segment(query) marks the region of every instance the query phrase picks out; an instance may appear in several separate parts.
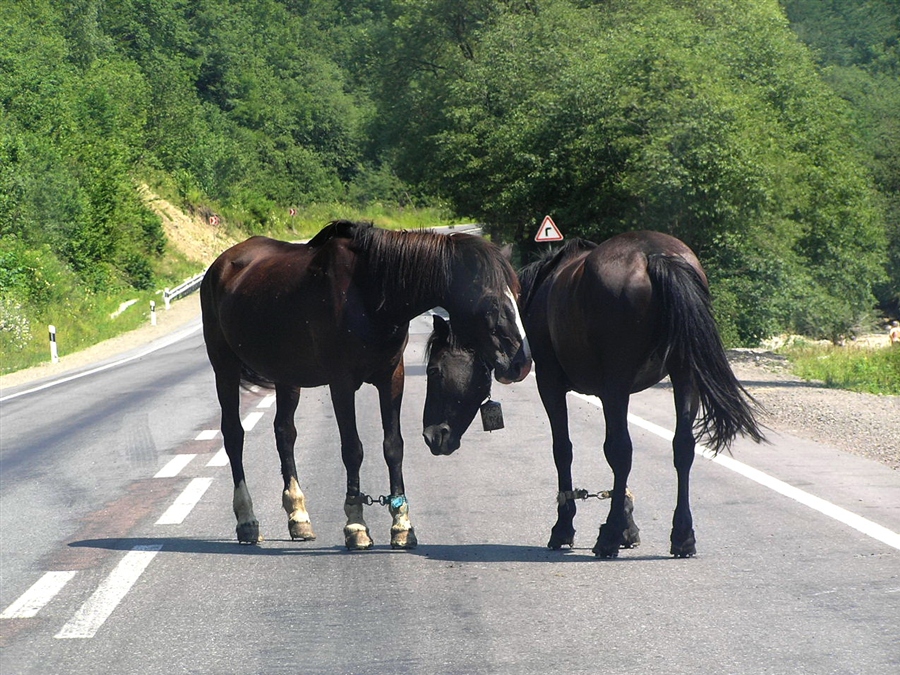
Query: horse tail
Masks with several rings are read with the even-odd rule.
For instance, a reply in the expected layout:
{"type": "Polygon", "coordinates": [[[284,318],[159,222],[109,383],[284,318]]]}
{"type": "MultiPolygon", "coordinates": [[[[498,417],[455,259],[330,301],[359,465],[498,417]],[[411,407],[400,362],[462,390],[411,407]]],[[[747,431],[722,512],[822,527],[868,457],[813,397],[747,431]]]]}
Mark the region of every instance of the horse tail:
{"type": "Polygon", "coordinates": [[[716,453],[730,445],[739,432],[758,442],[765,440],[754,415],[761,407],[738,381],[730,367],[713,315],[710,295],[706,283],[697,270],[681,257],[660,254],[648,256],[648,274],[661,303],[664,334],[662,348],[667,362],[674,360],[690,371],[703,408],[702,414],[695,424],[695,432],[716,453]]]}
{"type": "Polygon", "coordinates": [[[249,386],[254,385],[266,389],[275,389],[275,382],[261,375],[242,362],[241,365],[241,385],[245,388],[249,388],[249,386]]]}

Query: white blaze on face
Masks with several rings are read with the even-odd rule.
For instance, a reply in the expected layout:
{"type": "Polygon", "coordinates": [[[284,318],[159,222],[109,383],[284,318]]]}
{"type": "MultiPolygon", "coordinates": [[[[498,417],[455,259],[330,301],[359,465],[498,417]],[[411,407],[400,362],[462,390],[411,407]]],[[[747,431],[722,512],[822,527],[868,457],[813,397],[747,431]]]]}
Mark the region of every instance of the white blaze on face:
{"type": "Polygon", "coordinates": [[[531,353],[524,327],[518,308],[518,304],[515,297],[510,289],[507,286],[506,295],[512,304],[516,325],[522,339],[523,347],[526,358],[531,359],[531,353]]]}

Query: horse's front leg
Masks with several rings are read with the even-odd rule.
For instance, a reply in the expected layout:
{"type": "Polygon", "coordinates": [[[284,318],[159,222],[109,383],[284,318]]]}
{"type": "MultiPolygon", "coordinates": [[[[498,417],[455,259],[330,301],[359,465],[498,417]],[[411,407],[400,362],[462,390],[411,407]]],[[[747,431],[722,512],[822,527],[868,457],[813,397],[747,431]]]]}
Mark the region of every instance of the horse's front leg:
{"type": "Polygon", "coordinates": [[[699,406],[698,397],[690,377],[680,377],[674,372],[672,378],[676,412],[676,427],[673,442],[673,455],[678,485],[676,506],[673,517],[673,523],[670,539],[671,544],[670,553],[679,558],[690,557],[696,554],[696,544],[689,498],[689,477],[695,454],[695,439],[693,431],[693,425],[699,406]]]}
{"type": "Polygon", "coordinates": [[[614,483],[609,514],[605,523],[601,526],[599,535],[593,551],[600,558],[617,558],[619,548],[632,548],[640,544],[639,529],[633,521],[633,500],[627,490],[627,482],[631,471],[633,448],[627,425],[628,393],[613,397],[606,396],[602,399],[604,417],[606,425],[606,436],[604,444],[604,454],[614,474],[614,483]]]}
{"type": "Polygon", "coordinates": [[[347,474],[347,489],[344,508],[347,519],[344,529],[345,544],[348,550],[364,550],[372,548],[373,542],[369,535],[369,530],[363,516],[364,503],[360,493],[360,470],[363,459],[363,449],[358,433],[355,416],[355,388],[351,385],[340,386],[332,384],[330,388],[333,406],[340,432],[342,458],[347,474]]]}
{"type": "Polygon", "coordinates": [[[417,539],[409,517],[409,508],[404,485],[402,470],[404,447],[400,426],[400,413],[404,383],[404,364],[401,356],[399,362],[383,377],[376,379],[375,384],[379,394],[380,408],[384,434],[383,451],[389,474],[390,492],[389,510],[392,517],[391,536],[391,547],[401,549],[411,549],[417,547],[417,539]]]}
{"type": "Polygon", "coordinates": [[[299,402],[300,388],[280,385],[276,387],[276,411],[274,425],[276,445],[279,454],[284,485],[282,504],[288,516],[288,529],[292,540],[314,540],[316,536],[312,528],[305,502],[305,496],[300,488],[294,454],[294,447],[297,435],[294,419],[294,415],[299,402]]]}
{"type": "Polygon", "coordinates": [[[557,520],[552,528],[550,538],[547,545],[550,549],[557,550],[565,546],[574,547],[574,519],[577,509],[572,493],[573,488],[571,468],[573,459],[573,450],[568,429],[568,415],[566,399],[566,388],[558,378],[549,377],[548,368],[538,369],[537,380],[539,393],[551,426],[553,456],[558,478],[558,493],[557,520]]]}

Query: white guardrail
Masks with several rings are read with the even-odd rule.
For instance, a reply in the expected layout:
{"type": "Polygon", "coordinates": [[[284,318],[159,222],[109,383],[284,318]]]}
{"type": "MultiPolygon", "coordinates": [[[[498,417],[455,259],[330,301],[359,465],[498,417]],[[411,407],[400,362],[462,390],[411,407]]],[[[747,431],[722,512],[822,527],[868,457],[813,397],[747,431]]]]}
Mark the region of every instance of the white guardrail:
{"type": "Polygon", "coordinates": [[[192,277],[173,289],[164,288],[163,295],[166,310],[170,309],[170,304],[171,300],[180,296],[188,294],[198,289],[206,271],[192,277]]]}

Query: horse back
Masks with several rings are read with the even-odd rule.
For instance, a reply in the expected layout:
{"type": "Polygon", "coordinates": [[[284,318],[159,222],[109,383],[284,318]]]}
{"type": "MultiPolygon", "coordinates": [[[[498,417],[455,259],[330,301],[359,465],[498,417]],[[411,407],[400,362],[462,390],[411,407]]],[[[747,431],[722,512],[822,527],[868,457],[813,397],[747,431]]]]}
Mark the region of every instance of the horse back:
{"type": "Polygon", "coordinates": [[[655,384],[666,375],[664,354],[658,350],[664,328],[660,320],[662,305],[648,271],[648,259],[657,255],[682,257],[702,274],[693,252],[681,242],[662,232],[627,232],[607,240],[595,248],[561,265],[551,284],[547,299],[547,316],[554,353],[575,390],[599,395],[613,387],[635,392],[655,384]]]}
{"type": "MultiPolygon", "coordinates": [[[[207,348],[214,368],[219,351],[233,354],[245,366],[265,379],[306,387],[323,385],[345,373],[360,381],[366,376],[365,365],[357,363],[367,351],[363,347],[364,335],[370,324],[355,277],[357,258],[347,238],[334,237],[320,246],[287,243],[264,237],[254,237],[225,251],[211,266],[201,287],[201,303],[207,348]]],[[[400,335],[387,349],[392,352],[403,342],[400,335]]]]}

